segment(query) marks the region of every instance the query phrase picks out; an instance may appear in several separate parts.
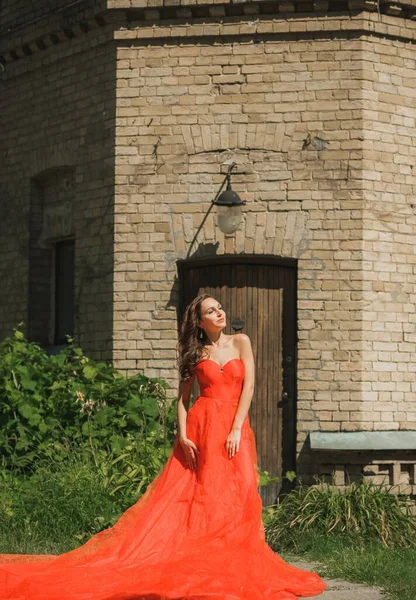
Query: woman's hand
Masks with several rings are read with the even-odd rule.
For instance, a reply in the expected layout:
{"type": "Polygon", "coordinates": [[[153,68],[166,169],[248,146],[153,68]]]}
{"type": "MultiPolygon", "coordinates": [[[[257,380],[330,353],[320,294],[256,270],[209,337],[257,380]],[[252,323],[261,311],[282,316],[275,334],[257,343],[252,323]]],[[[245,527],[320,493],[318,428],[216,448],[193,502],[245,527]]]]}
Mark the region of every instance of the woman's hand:
{"type": "Polygon", "coordinates": [[[185,457],[188,467],[194,470],[196,467],[197,462],[196,460],[197,454],[199,451],[195,444],[189,439],[185,437],[180,437],[179,441],[184,451],[185,457]]]}
{"type": "Polygon", "coordinates": [[[230,458],[232,458],[239,449],[241,437],[241,429],[237,428],[233,428],[227,438],[226,443],[226,449],[230,458]]]}

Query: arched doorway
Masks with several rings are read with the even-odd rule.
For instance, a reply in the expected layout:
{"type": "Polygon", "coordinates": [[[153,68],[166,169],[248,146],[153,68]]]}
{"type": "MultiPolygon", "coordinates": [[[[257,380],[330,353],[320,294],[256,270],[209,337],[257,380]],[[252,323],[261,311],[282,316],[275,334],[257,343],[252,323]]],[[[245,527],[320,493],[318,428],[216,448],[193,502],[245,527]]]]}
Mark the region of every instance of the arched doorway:
{"type": "MultiPolygon", "coordinates": [[[[225,255],[216,257],[178,261],[180,288],[180,298],[179,317],[181,317],[186,306],[197,294],[210,293],[222,303],[227,313],[227,334],[245,332],[251,338],[256,364],[256,387],[249,414],[251,424],[255,432],[260,470],[268,471],[270,475],[283,475],[286,471],[295,469],[296,420],[296,285],[297,275],[296,260],[256,255],[225,255]]],[[[260,489],[264,505],[273,504],[282,487],[281,483],[260,489]]]]}

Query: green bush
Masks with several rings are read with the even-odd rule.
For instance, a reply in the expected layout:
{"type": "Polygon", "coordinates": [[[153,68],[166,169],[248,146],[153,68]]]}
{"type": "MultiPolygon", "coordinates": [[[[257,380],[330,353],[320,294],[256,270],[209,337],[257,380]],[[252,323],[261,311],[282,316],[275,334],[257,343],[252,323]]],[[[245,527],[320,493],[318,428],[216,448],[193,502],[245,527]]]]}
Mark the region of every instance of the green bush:
{"type": "Polygon", "coordinates": [[[316,485],[307,487],[301,485],[287,494],[277,506],[268,507],[265,513],[265,523],[268,541],[271,546],[277,548],[296,548],[297,539],[307,533],[322,535],[333,534],[352,537],[359,535],[361,539],[380,542],[385,546],[416,548],[416,519],[412,516],[410,504],[401,497],[392,493],[392,490],[363,481],[347,485],[345,490],[320,482],[316,485]]]}
{"type": "Polygon", "coordinates": [[[15,328],[14,335],[0,343],[0,442],[1,468],[23,473],[28,472],[42,459],[52,457],[58,462],[66,460],[69,453],[81,448],[91,454],[97,468],[108,468],[108,456],[113,461],[123,456],[129,461],[141,466],[150,475],[158,471],[171,446],[175,431],[175,407],[166,403],[166,385],[161,379],[151,379],[139,374],[127,378],[109,364],[92,360],[69,340],[68,346],[55,356],[51,356],[37,344],[28,342],[20,330],[15,328]]]}
{"type": "Polygon", "coordinates": [[[90,359],[70,339],[66,348],[52,357],[37,344],[29,342],[18,328],[13,335],[0,343],[0,552],[35,553],[60,553],[75,547],[97,532],[112,525],[122,512],[136,502],[162,468],[171,450],[176,430],[176,405],[166,401],[166,382],[139,374],[126,377],[108,364],[90,359]]]}

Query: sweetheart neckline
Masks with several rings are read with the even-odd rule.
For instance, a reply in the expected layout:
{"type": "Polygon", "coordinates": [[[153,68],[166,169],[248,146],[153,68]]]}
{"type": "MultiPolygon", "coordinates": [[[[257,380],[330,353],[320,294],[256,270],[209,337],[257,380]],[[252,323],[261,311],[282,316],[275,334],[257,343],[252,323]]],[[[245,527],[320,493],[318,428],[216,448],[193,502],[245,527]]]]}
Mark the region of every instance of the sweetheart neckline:
{"type": "Polygon", "coordinates": [[[200,360],[197,364],[198,365],[204,362],[211,362],[219,366],[221,370],[226,366],[226,365],[234,360],[238,360],[242,362],[241,358],[239,357],[233,357],[221,365],[216,361],[212,359],[209,358],[200,360]]]}

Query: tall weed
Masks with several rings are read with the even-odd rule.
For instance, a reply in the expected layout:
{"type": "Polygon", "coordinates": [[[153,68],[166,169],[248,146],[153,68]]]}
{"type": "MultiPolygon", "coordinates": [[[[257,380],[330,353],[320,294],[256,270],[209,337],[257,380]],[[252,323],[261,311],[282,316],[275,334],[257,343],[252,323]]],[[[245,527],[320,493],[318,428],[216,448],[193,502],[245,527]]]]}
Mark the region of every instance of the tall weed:
{"type": "Polygon", "coordinates": [[[80,455],[69,455],[65,464],[48,459],[39,464],[30,477],[3,472],[1,476],[0,495],[0,552],[36,553],[65,551],[77,546],[80,542],[109,525],[117,518],[120,508],[105,486],[101,476],[91,461],[80,455]]]}
{"type": "Polygon", "coordinates": [[[376,540],[389,547],[416,547],[416,520],[411,513],[411,508],[408,502],[388,489],[364,481],[346,486],[345,490],[320,482],[316,485],[308,487],[302,485],[285,496],[278,505],[269,507],[265,511],[265,522],[268,542],[273,547],[296,547],[297,539],[307,532],[326,535],[333,534],[353,537],[359,535],[361,539],[376,540]]]}

